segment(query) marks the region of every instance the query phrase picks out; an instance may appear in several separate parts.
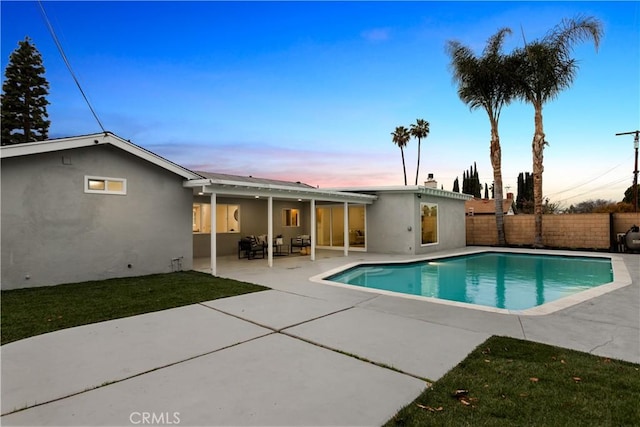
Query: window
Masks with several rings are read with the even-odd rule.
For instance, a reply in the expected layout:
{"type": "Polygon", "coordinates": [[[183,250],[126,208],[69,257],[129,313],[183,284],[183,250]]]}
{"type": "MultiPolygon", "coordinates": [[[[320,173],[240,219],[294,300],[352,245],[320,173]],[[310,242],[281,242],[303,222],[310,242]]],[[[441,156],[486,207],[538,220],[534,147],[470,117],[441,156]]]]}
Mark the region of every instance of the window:
{"type": "MultiPolygon", "coordinates": [[[[240,231],[239,216],[239,205],[216,204],[216,233],[236,233],[240,231]]],[[[193,233],[211,233],[211,205],[203,203],[193,203],[192,220],[192,229],[193,233]]]]}
{"type": "Polygon", "coordinates": [[[236,233],[240,231],[239,216],[239,205],[216,204],[216,233],[236,233]]]}
{"type": "Polygon", "coordinates": [[[424,245],[438,243],[438,205],[430,203],[421,203],[421,243],[424,245]]]}
{"type": "Polygon", "coordinates": [[[192,229],[194,233],[211,233],[211,225],[210,204],[193,204],[193,216],[192,229]]]}
{"type": "Polygon", "coordinates": [[[126,195],[127,190],[126,183],[126,179],[120,178],[97,177],[91,176],[85,176],[84,187],[84,193],[90,193],[109,194],[126,195]]]}
{"type": "Polygon", "coordinates": [[[300,227],[300,214],[299,209],[283,209],[283,216],[282,223],[284,227],[300,227]]]}

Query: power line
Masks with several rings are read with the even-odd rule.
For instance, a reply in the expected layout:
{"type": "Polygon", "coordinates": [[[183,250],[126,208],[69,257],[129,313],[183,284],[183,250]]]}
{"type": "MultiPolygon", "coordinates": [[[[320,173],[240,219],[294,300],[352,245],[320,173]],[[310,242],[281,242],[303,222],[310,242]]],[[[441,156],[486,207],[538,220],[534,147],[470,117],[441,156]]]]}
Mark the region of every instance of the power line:
{"type": "Polygon", "coordinates": [[[586,181],[568,188],[549,194],[548,197],[555,196],[567,192],[572,191],[576,189],[592,182],[604,176],[615,169],[618,168],[623,165],[624,162],[623,162],[594,177],[586,181]]]}
{"type": "Polygon", "coordinates": [[[592,188],[584,192],[574,195],[558,200],[558,202],[562,202],[582,196],[589,194],[591,194],[599,190],[606,188],[610,188],[611,186],[625,182],[629,178],[626,177],[622,178],[618,178],[617,180],[606,183],[598,187],[592,188]]]}
{"type": "Polygon", "coordinates": [[[89,101],[84,91],[81,86],[79,81],[75,74],[58,38],[52,25],[46,13],[41,0],[37,0],[39,5],[43,16],[46,23],[49,31],[60,54],[72,77],[91,112],[100,127],[102,131],[106,133],[106,131],[96,112],[89,101]]]}

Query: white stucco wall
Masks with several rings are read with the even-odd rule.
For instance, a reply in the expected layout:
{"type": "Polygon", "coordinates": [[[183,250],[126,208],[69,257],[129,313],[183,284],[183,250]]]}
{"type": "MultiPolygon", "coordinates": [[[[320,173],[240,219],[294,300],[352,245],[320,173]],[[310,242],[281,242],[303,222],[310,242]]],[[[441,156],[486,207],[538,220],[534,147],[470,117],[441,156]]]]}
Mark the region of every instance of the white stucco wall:
{"type": "Polygon", "coordinates": [[[465,213],[464,200],[421,194],[419,198],[416,193],[406,192],[381,191],[374,193],[379,196],[376,202],[367,207],[367,251],[378,253],[409,254],[422,254],[447,249],[466,247],[465,213]],[[439,236],[437,244],[421,245],[421,226],[420,203],[438,203],[439,224],[438,228],[439,236]]]}
{"type": "Polygon", "coordinates": [[[1,167],[1,202],[2,289],[21,288],[172,271],[172,259],[181,258],[183,269],[192,269],[192,236],[191,232],[192,190],[183,188],[183,178],[162,168],[109,145],[89,147],[3,159],[1,167]],[[120,178],[127,179],[127,195],[89,194],[84,192],[84,175],[120,178]]]}
{"type": "Polygon", "coordinates": [[[415,234],[416,230],[416,218],[415,195],[404,193],[392,193],[382,192],[377,194],[379,198],[371,205],[367,206],[367,251],[377,253],[415,254],[416,240],[415,234]]]}

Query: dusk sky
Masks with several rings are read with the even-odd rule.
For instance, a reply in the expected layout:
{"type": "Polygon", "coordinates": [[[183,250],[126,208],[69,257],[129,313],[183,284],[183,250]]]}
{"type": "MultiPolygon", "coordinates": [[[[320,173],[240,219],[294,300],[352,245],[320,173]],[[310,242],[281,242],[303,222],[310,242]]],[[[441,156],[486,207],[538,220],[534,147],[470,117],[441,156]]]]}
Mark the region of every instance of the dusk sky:
{"type": "MultiPolygon", "coordinates": [[[[73,2],[44,1],[44,9],[83,88],[106,129],[189,169],[305,182],[321,188],[404,184],[400,149],[392,143],[391,132],[399,125],[410,126],[418,117],[430,121],[430,135],[423,141],[419,182],[423,182],[430,172],[445,190],[451,190],[454,179],[476,161],[482,184],[491,184],[493,175],[489,155],[490,126],[484,110],[471,110],[458,98],[444,46],[448,40],[458,40],[480,54],[487,39],[503,26],[514,30],[504,46],[507,52],[545,34],[565,17],[592,16],[603,22],[604,35],[597,53],[591,41],[577,45],[574,54],[580,66],[574,85],[544,107],[544,124],[549,146],[545,149],[544,196],[564,207],[592,198],[620,201],[633,179],[633,136],[618,137],[614,134],[640,129],[640,2],[157,2],[147,1],[73,2]]],[[[50,139],[101,132],[58,52],[37,1],[1,1],[1,52],[3,72],[16,45],[28,35],[42,54],[50,87],[50,139]]],[[[504,187],[516,194],[518,173],[532,170],[533,106],[516,102],[504,108],[500,120],[504,187]]],[[[414,183],[418,141],[412,140],[405,151],[408,181],[414,183]]]]}

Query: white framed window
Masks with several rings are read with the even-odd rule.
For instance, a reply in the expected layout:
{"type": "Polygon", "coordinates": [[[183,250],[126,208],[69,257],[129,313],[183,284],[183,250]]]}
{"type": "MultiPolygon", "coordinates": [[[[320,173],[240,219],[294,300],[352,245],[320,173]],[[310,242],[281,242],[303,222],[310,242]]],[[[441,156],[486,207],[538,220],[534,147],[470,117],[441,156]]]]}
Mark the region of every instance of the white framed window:
{"type": "MultiPolygon", "coordinates": [[[[216,204],[216,233],[240,233],[240,220],[239,215],[240,205],[216,204]]],[[[192,233],[199,233],[210,234],[212,229],[211,222],[211,204],[203,203],[194,203],[192,213],[192,233]]]]}
{"type": "Polygon", "coordinates": [[[216,204],[216,233],[240,233],[240,205],[222,204],[216,204]]]}
{"type": "Polygon", "coordinates": [[[421,215],[421,245],[438,244],[438,205],[433,203],[420,203],[421,215]]]}
{"type": "Polygon", "coordinates": [[[210,204],[193,204],[193,214],[192,229],[193,233],[210,233],[211,229],[210,204]]]}
{"type": "Polygon", "coordinates": [[[125,195],[127,194],[127,180],[123,178],[104,177],[92,176],[84,176],[84,193],[106,194],[125,195]]]}
{"type": "Polygon", "coordinates": [[[300,227],[300,213],[299,209],[292,209],[286,208],[281,212],[283,212],[282,219],[282,225],[285,227],[300,227]]]}

